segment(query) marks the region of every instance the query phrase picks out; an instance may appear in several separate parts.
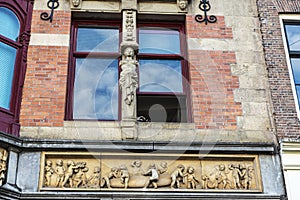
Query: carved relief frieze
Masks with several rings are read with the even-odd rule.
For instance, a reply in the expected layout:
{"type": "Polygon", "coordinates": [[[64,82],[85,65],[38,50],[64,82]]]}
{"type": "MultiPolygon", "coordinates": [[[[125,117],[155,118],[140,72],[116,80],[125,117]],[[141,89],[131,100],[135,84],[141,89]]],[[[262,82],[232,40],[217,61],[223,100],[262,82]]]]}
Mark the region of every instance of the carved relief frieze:
{"type": "Polygon", "coordinates": [[[5,149],[1,148],[0,149],[0,185],[1,187],[4,183],[5,178],[6,180],[7,170],[7,165],[8,153],[5,149]]]}
{"type": "Polygon", "coordinates": [[[50,152],[45,152],[42,156],[40,183],[40,190],[104,190],[127,190],[132,191],[139,190],[170,191],[190,190],[202,192],[230,192],[234,191],[245,192],[262,192],[262,187],[261,182],[260,169],[257,156],[253,155],[209,155],[204,157],[200,157],[192,154],[178,155],[173,154],[169,155],[161,154],[157,155],[121,153],[120,154],[100,153],[69,153],[69,154],[50,152]]]}

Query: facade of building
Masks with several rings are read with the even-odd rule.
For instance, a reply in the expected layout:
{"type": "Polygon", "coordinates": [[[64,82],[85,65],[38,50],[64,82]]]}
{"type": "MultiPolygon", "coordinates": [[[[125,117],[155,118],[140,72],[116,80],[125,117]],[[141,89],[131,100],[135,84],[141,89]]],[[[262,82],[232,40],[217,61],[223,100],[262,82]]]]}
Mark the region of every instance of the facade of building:
{"type": "Polygon", "coordinates": [[[46,2],[42,0],[0,0],[0,24],[0,68],[4,75],[0,80],[1,93],[0,112],[1,147],[0,194],[1,199],[208,199],[284,199],[286,194],[276,133],[283,134],[278,128],[286,129],[273,114],[274,91],[268,63],[268,28],[274,28],[269,21],[264,24],[263,17],[275,9],[272,1],[240,0],[209,1],[165,0],[56,0],[46,2]]]}
{"type": "Polygon", "coordinates": [[[300,31],[299,20],[299,14],[300,8],[299,1],[279,1],[258,1],[261,23],[264,49],[272,100],[273,104],[273,114],[277,133],[280,144],[280,150],[288,199],[293,200],[300,198],[300,194],[296,186],[300,174],[299,167],[299,158],[300,154],[299,149],[299,103],[299,89],[298,80],[299,76],[298,72],[299,64],[299,35],[300,31]]]}

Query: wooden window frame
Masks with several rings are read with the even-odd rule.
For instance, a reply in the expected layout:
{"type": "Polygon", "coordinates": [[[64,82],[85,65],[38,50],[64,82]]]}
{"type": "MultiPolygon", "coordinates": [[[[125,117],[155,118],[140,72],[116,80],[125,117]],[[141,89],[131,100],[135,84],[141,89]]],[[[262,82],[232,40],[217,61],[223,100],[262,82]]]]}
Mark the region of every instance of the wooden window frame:
{"type": "MultiPolygon", "coordinates": [[[[77,121],[75,120],[86,121],[118,121],[121,119],[121,115],[120,98],[118,100],[119,109],[118,110],[118,120],[100,119],[74,119],[73,117],[74,87],[75,79],[76,59],[79,58],[88,58],[86,57],[95,58],[117,58],[119,63],[121,58],[121,54],[118,46],[119,52],[77,52],[76,50],[77,42],[76,44],[77,36],[77,31],[79,26],[84,25],[114,26],[119,28],[119,34],[122,30],[122,26],[121,21],[117,20],[75,20],[72,22],[71,33],[71,38],[69,60],[68,76],[67,87],[66,108],[65,113],[65,120],[72,120],[77,121]]],[[[120,73],[120,68],[118,65],[118,80],[120,73]]],[[[119,37],[119,46],[121,42],[121,37],[119,37]]],[[[120,90],[119,95],[120,97],[120,90]]]]}
{"type": "MultiPolygon", "coordinates": [[[[92,119],[73,119],[74,84],[75,78],[75,68],[76,58],[86,58],[87,56],[100,57],[118,57],[120,62],[121,57],[121,53],[119,51],[117,54],[113,53],[92,53],[86,52],[84,53],[76,52],[76,48],[77,30],[79,25],[102,25],[119,26],[120,34],[122,31],[122,24],[121,20],[73,20],[71,30],[71,35],[69,63],[68,75],[67,88],[66,107],[65,114],[65,120],[96,121],[121,121],[121,114],[122,110],[121,105],[120,90],[119,93],[119,99],[118,120],[92,119]]],[[[152,26],[166,28],[178,28],[180,35],[180,54],[167,54],[169,55],[161,54],[150,54],[138,53],[137,59],[169,59],[180,60],[182,69],[183,81],[182,85],[183,87],[183,93],[176,93],[175,95],[186,96],[186,101],[187,123],[192,121],[191,115],[190,86],[185,82],[189,82],[189,69],[187,60],[187,47],[185,35],[185,28],[184,23],[171,23],[167,22],[157,23],[152,23],[142,22],[138,24],[138,27],[145,26],[152,26]]],[[[174,96],[174,93],[155,93],[139,92],[137,88],[137,95],[167,95],[174,96]]],[[[120,65],[118,69],[119,77],[121,72],[120,65]]],[[[121,42],[122,36],[118,37],[120,38],[119,45],[121,42]]],[[[137,35],[138,38],[138,32],[137,35]]]]}
{"type": "Polygon", "coordinates": [[[26,1],[16,0],[10,1],[4,0],[0,0],[0,6],[8,9],[13,12],[18,19],[20,24],[20,29],[18,35],[17,41],[14,41],[1,35],[0,36],[0,42],[8,45],[16,49],[17,49],[15,60],[14,70],[13,74],[11,95],[10,100],[10,106],[9,110],[4,108],[0,108],[0,131],[14,135],[19,137],[20,125],[20,120],[19,122],[22,96],[22,91],[24,83],[26,70],[27,66],[27,52],[29,44],[31,23],[33,7],[33,1],[26,1]]]}

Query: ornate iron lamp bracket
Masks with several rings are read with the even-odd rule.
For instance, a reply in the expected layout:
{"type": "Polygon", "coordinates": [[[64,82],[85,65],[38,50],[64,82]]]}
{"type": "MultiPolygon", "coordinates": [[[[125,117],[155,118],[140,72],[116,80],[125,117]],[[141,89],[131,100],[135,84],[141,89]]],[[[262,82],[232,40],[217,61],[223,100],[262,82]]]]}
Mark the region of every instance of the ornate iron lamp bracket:
{"type": "Polygon", "coordinates": [[[209,2],[209,0],[200,0],[199,9],[202,11],[204,11],[204,17],[201,15],[197,15],[195,16],[195,20],[200,23],[205,22],[206,26],[208,22],[211,23],[215,23],[217,21],[217,17],[213,15],[208,16],[207,13],[211,8],[211,6],[209,2]]]}
{"type": "Polygon", "coordinates": [[[41,13],[40,17],[41,19],[46,21],[49,20],[50,20],[50,24],[51,23],[53,19],[54,9],[55,9],[59,7],[59,0],[48,0],[47,5],[49,9],[50,7],[51,11],[50,15],[46,12],[41,13]]]}

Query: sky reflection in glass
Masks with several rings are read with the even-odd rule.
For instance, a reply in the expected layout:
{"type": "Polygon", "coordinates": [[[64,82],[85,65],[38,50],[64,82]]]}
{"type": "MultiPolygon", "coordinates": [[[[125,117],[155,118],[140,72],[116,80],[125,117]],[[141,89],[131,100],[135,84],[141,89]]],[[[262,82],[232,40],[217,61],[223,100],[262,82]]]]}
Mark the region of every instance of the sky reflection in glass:
{"type": "Polygon", "coordinates": [[[293,73],[295,84],[300,84],[300,58],[291,58],[291,62],[293,73]]]}
{"type": "Polygon", "coordinates": [[[148,27],[150,28],[140,28],[139,31],[139,52],[142,53],[146,53],[165,54],[180,54],[180,44],[179,31],[177,30],[167,29],[148,27]]]}
{"type": "Polygon", "coordinates": [[[88,58],[86,59],[76,59],[76,69],[74,91],[74,106],[73,119],[91,119],[114,120],[118,120],[118,61],[113,59],[104,59],[88,58]]]}
{"type": "Polygon", "coordinates": [[[182,83],[182,79],[181,64],[180,60],[149,60],[143,59],[139,61],[140,63],[139,71],[140,75],[139,79],[140,86],[139,91],[142,92],[183,92],[182,83]]]}
{"type": "Polygon", "coordinates": [[[9,110],[10,106],[10,99],[11,95],[13,78],[15,61],[16,55],[17,50],[14,48],[5,44],[0,42],[0,107],[4,108],[9,110]]]}
{"type": "Polygon", "coordinates": [[[300,51],[300,26],[298,25],[285,25],[287,38],[288,42],[288,44],[290,51],[300,51]]]}
{"type": "Polygon", "coordinates": [[[119,32],[118,28],[90,27],[79,27],[78,29],[77,46],[76,51],[85,52],[118,52],[119,40],[119,32]]]}
{"type": "Polygon", "coordinates": [[[16,42],[19,35],[20,24],[18,19],[14,13],[10,10],[6,8],[2,7],[0,7],[0,35],[2,35],[16,42]]]}

